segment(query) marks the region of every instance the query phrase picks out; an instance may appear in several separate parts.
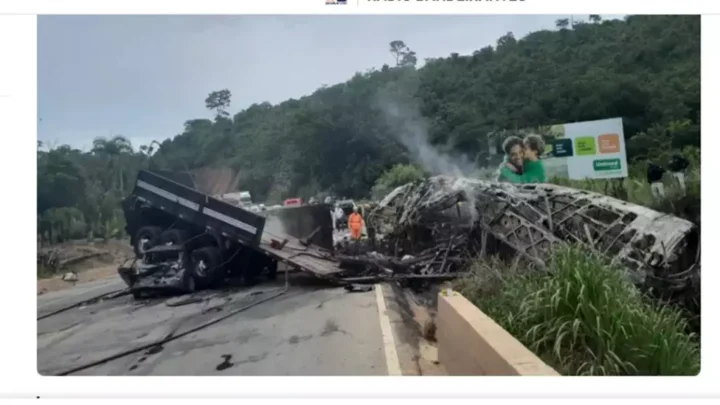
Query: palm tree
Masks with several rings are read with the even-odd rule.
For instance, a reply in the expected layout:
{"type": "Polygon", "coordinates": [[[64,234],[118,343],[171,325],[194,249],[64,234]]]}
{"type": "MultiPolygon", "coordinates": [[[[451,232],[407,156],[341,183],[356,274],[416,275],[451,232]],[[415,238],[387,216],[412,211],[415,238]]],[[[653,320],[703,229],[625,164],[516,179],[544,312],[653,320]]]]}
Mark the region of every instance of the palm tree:
{"type": "Polygon", "coordinates": [[[93,140],[93,147],[91,151],[94,154],[105,157],[108,163],[108,167],[111,175],[117,172],[118,188],[121,193],[124,193],[124,186],[123,182],[124,176],[120,162],[122,155],[134,153],[131,142],[125,137],[121,135],[117,135],[109,139],[104,137],[98,137],[93,140]]]}

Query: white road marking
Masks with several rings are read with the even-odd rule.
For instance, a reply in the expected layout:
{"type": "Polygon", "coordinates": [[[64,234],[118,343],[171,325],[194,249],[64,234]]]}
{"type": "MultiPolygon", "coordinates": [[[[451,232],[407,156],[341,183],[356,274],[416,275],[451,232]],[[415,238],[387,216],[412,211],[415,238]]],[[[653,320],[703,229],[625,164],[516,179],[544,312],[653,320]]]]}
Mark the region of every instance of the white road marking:
{"type": "Polygon", "coordinates": [[[376,284],[375,289],[378,312],[384,349],[388,375],[393,376],[401,376],[402,374],[390,320],[386,313],[387,309],[381,284],[376,284]]]}

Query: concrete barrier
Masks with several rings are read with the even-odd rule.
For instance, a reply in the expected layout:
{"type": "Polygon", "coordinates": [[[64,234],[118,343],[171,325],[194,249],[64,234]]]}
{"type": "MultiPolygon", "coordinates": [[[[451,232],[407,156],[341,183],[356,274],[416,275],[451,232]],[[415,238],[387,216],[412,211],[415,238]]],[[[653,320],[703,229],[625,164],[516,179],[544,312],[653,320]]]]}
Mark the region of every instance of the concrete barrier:
{"type": "Polygon", "coordinates": [[[441,292],[438,299],[438,310],[436,318],[438,349],[438,359],[450,375],[463,376],[479,375],[498,376],[559,376],[557,372],[541,360],[533,353],[463,296],[456,292],[441,292]]]}

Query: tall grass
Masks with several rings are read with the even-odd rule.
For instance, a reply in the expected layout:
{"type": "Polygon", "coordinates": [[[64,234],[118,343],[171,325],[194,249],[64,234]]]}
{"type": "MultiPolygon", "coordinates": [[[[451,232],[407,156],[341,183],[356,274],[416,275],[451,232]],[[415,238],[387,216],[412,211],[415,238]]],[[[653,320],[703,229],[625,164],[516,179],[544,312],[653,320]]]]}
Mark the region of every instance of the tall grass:
{"type": "Polygon", "coordinates": [[[496,262],[490,271],[486,265],[475,267],[471,276],[456,283],[455,288],[469,298],[481,309],[549,364],[565,375],[696,375],[700,369],[699,345],[693,335],[686,333],[687,322],[678,309],[652,304],[625,278],[623,269],[610,266],[604,258],[581,247],[559,248],[553,255],[546,272],[509,270],[500,268],[496,262]]]}

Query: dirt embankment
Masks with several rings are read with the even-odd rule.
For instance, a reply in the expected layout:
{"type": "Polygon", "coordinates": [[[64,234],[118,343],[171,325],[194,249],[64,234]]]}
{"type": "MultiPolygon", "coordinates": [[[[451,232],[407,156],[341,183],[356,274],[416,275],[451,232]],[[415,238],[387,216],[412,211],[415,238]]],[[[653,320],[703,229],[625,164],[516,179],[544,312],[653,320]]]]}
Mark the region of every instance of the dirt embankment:
{"type": "Polygon", "coordinates": [[[132,248],[127,241],[90,242],[84,241],[72,241],[61,244],[39,248],[37,258],[51,256],[60,263],[65,263],[50,274],[44,272],[42,277],[37,280],[37,294],[40,295],[49,292],[72,288],[78,284],[117,276],[117,266],[127,259],[133,256],[132,248]],[[64,273],[73,272],[77,274],[77,281],[70,282],[62,280],[64,273]]]}

